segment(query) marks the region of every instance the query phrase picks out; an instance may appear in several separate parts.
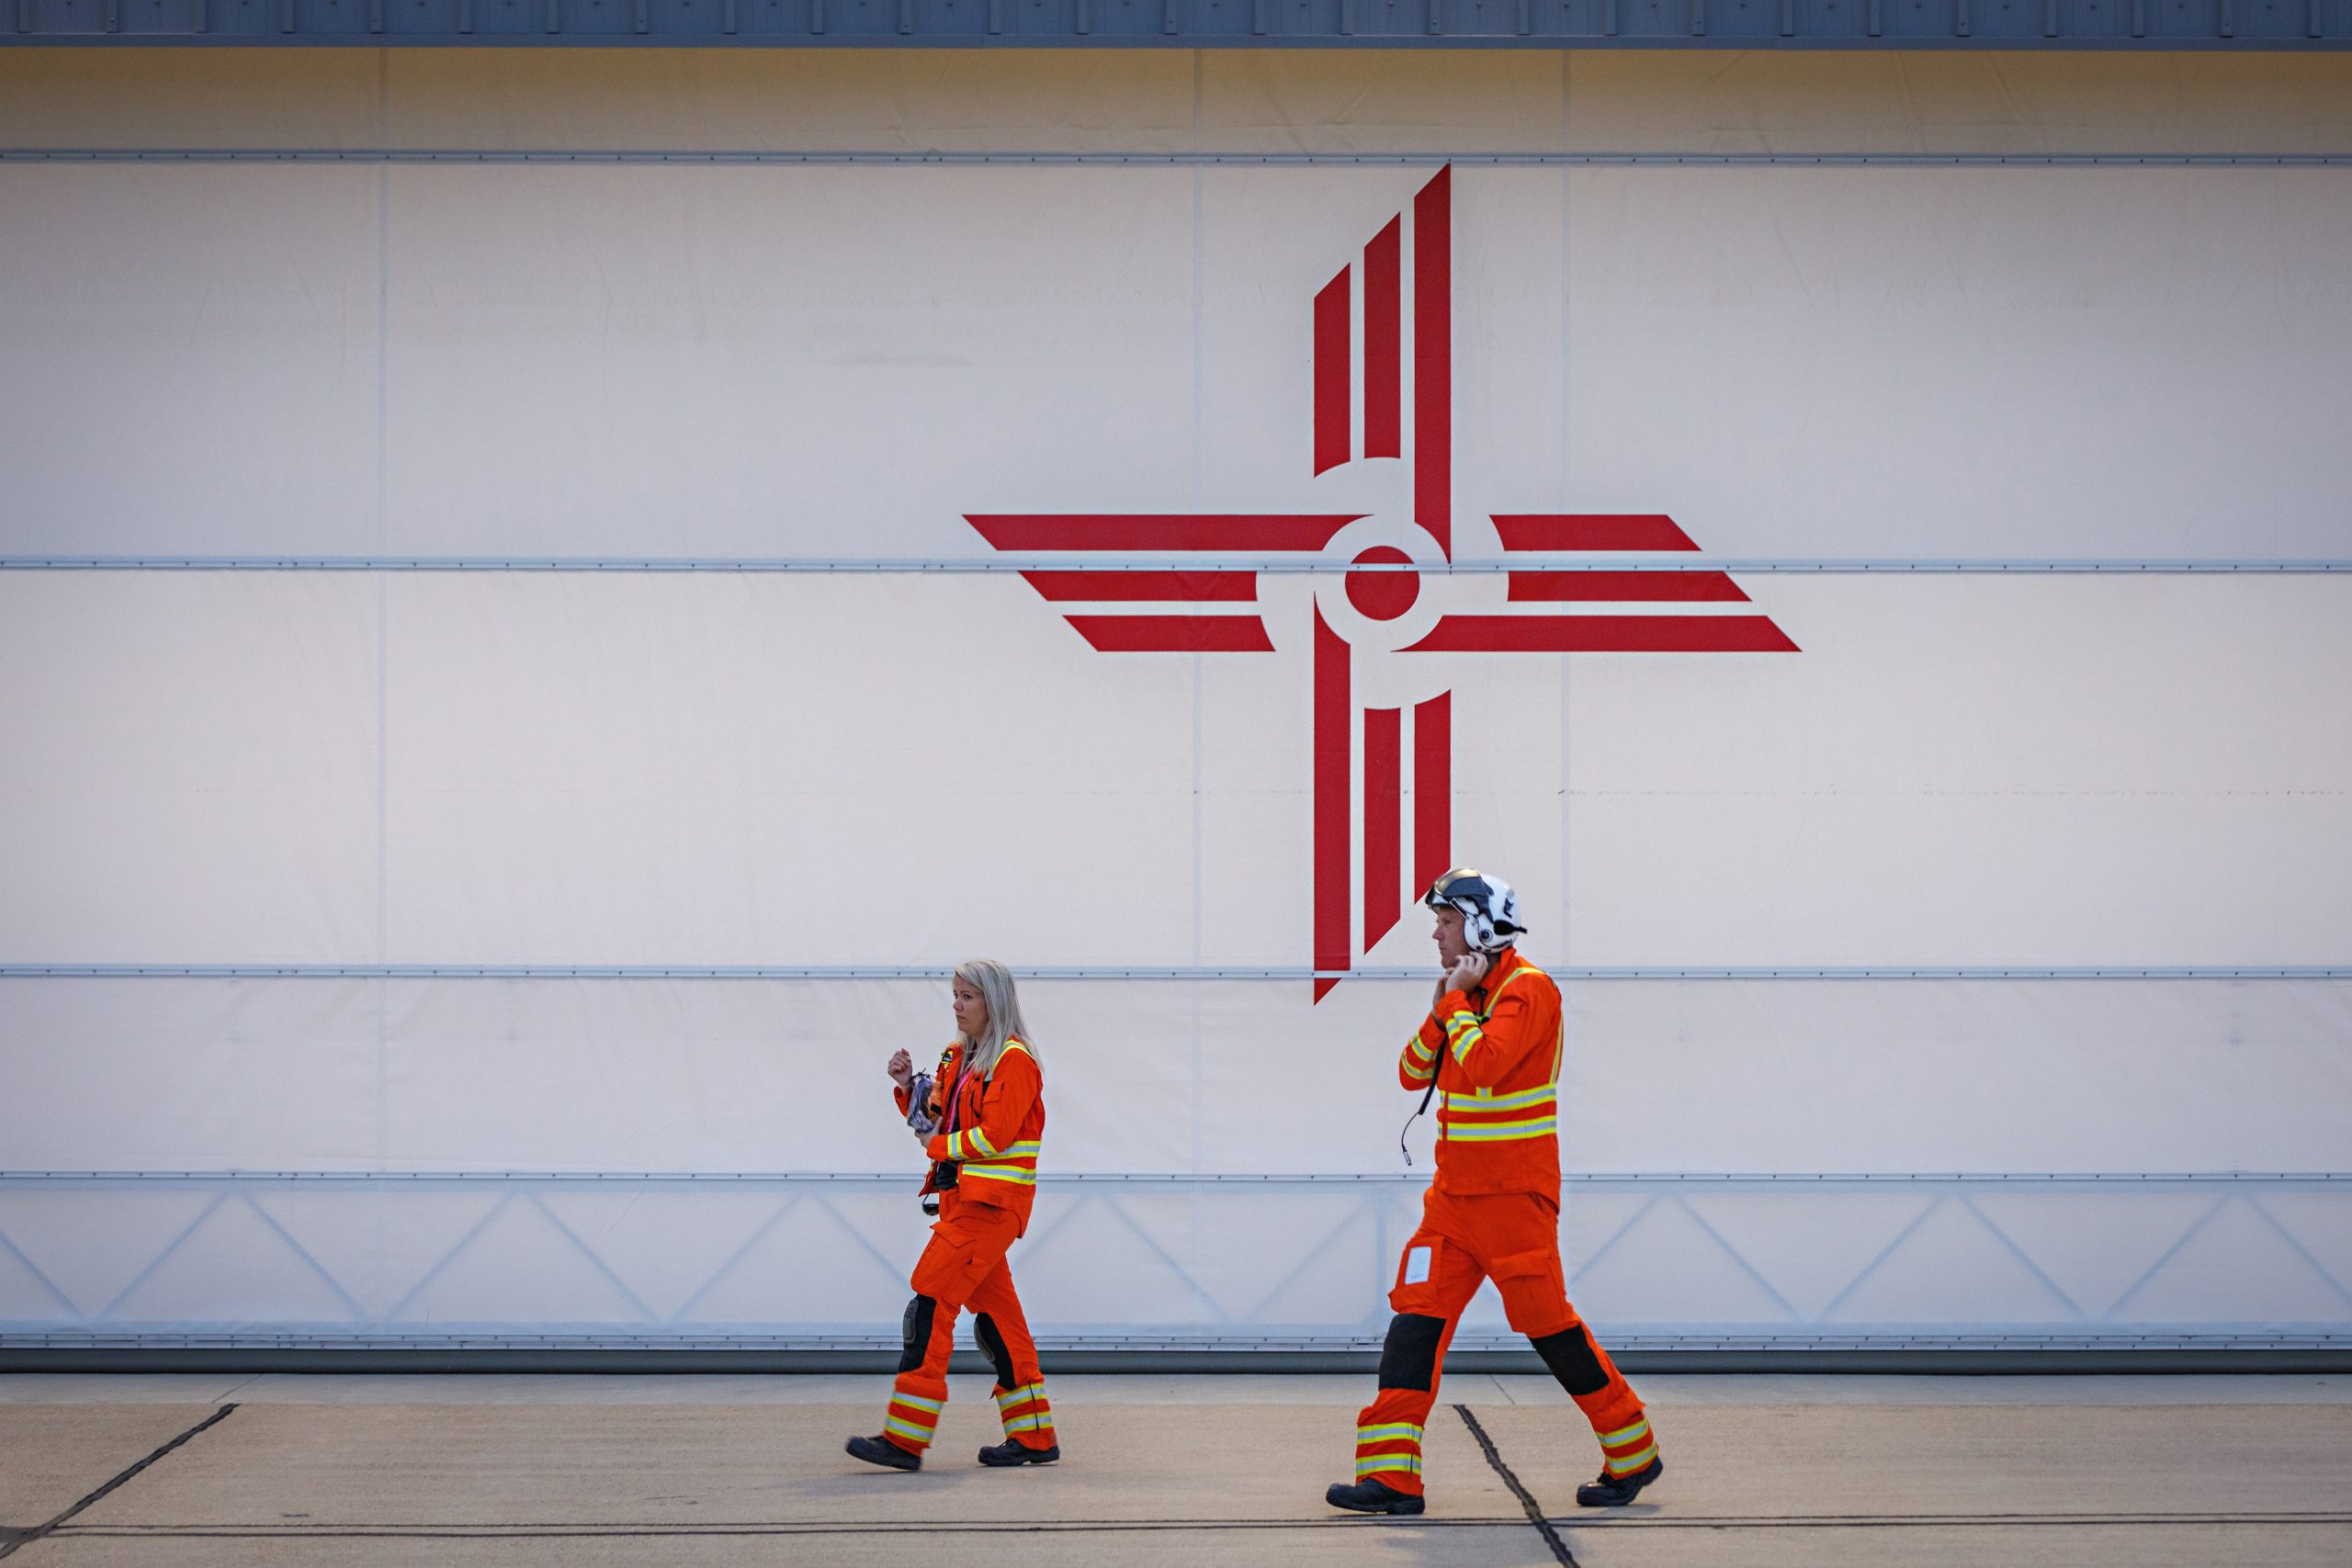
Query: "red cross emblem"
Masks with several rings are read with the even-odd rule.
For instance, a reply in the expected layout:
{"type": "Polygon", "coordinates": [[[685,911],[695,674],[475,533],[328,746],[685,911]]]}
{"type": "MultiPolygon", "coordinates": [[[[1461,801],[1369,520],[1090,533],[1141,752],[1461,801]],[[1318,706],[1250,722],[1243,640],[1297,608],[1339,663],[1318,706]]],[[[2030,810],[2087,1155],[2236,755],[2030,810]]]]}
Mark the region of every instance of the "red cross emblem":
{"type": "MultiPolygon", "coordinates": [[[[1796,645],[1723,572],[1600,568],[1508,570],[1499,602],[1467,610],[1431,610],[1412,564],[1442,565],[1453,552],[1451,167],[1439,173],[1313,297],[1312,459],[1316,476],[1360,460],[1401,459],[1409,464],[1409,525],[1355,512],[1311,514],[968,514],[967,520],[999,552],[1148,558],[1220,555],[1325,560],[1339,570],[1317,590],[1313,613],[1313,956],[1316,1000],[1399,921],[1409,891],[1429,886],[1451,864],[1452,692],[1389,706],[1366,706],[1356,678],[1358,655],[1796,651],[1796,645]],[[1410,766],[1411,882],[1406,881],[1403,807],[1410,766]],[[1351,844],[1361,835],[1361,899],[1351,844]],[[1407,256],[1411,260],[1409,317],[1404,301],[1407,256]],[[1362,735],[1361,795],[1353,752],[1362,735]]],[[[1256,570],[1088,569],[1024,570],[1022,574],[1043,595],[1096,650],[1110,653],[1272,653],[1256,570]]],[[[1695,551],[1699,547],[1666,514],[1489,514],[1504,557],[1695,551]]]]}

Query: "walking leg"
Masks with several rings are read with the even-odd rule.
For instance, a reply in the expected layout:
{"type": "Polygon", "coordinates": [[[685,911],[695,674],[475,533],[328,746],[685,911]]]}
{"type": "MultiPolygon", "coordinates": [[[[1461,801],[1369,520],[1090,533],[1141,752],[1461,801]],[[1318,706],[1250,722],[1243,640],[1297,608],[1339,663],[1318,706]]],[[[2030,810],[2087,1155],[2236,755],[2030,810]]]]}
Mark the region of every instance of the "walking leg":
{"type": "MultiPolygon", "coordinates": [[[[975,1314],[975,1335],[996,1371],[995,1396],[1007,1441],[1033,1453],[1057,1452],[1057,1438],[1035,1345],[1007,1264],[1001,1262],[974,1291],[969,1304],[975,1314]]],[[[1018,1461],[1024,1456],[1013,1453],[1005,1457],[1018,1461]]]]}
{"type": "Polygon", "coordinates": [[[1326,1497],[1335,1505],[1367,1511],[1417,1511],[1423,1492],[1422,1450],[1425,1423],[1435,1404],[1444,1354],[1460,1318],[1484,1275],[1467,1248],[1429,1228],[1427,1221],[1407,1245],[1390,1302],[1396,1312],[1384,1346],[1375,1399],[1358,1413],[1354,1486],[1333,1486],[1326,1497]],[[1387,1506],[1390,1497],[1414,1498],[1410,1508],[1387,1506]]]}
{"type": "Polygon", "coordinates": [[[1658,1451],[1641,1401],[1567,1301],[1558,1242],[1556,1205],[1532,1194],[1525,1199],[1499,1198],[1482,1200],[1482,1225],[1497,1247],[1490,1266],[1512,1327],[1526,1336],[1589,1423],[1603,1450],[1604,1471],[1599,1483],[1579,1492],[1579,1501],[1602,1504],[1627,1501],[1658,1474],[1658,1451]]]}
{"type": "MultiPolygon", "coordinates": [[[[881,1438],[884,1442],[917,1461],[931,1443],[948,1393],[946,1378],[956,1318],[980,1280],[1001,1265],[1014,1228],[1001,1210],[968,1203],[938,1222],[910,1281],[915,1294],[904,1315],[902,1352],[881,1438]]],[[[895,1463],[891,1456],[860,1452],[863,1438],[852,1440],[851,1452],[874,1462],[895,1463]]]]}

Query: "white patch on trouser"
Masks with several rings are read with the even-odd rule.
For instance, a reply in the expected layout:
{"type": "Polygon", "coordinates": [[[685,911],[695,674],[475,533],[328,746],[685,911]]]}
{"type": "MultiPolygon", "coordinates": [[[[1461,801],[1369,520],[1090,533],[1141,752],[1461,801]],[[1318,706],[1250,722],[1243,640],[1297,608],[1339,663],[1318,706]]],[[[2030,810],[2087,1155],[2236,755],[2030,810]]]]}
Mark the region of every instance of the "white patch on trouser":
{"type": "Polygon", "coordinates": [[[1431,1248],[1424,1246],[1409,1248],[1405,1258],[1402,1283],[1410,1285],[1427,1282],[1430,1276],[1431,1261],[1431,1248]]]}

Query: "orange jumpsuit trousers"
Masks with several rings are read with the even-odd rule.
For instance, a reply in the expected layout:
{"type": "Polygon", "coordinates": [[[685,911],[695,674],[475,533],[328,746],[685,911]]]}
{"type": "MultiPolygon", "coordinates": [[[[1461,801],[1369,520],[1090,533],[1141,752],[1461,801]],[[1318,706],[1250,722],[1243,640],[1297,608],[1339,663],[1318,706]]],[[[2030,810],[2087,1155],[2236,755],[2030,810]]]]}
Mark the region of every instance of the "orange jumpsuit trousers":
{"type": "Polygon", "coordinates": [[[1009,1209],[961,1198],[951,1190],[942,1195],[942,1213],[910,1281],[916,1293],[904,1316],[904,1347],[883,1432],[888,1441],[919,1455],[930,1445],[948,1393],[946,1376],[958,1314],[967,1308],[975,1314],[975,1336],[997,1374],[996,1399],[1005,1436],[1038,1450],[1056,1446],[1055,1429],[1035,1345],[1005,1257],[1020,1231],[1021,1218],[1009,1209]]]}
{"type": "Polygon", "coordinates": [[[1390,1301],[1396,1314],[1382,1357],[1379,1393],[1359,1415],[1356,1478],[1375,1478],[1398,1492],[1420,1495],[1422,1430],[1435,1404],[1442,1361],[1461,1315],[1484,1279],[1494,1278],[1512,1329],[1529,1338],[1588,1419],[1600,1440],[1609,1474],[1627,1474],[1645,1467],[1656,1453],[1642,1403],[1566,1299],[1557,1242],[1558,1203],[1538,1192],[1461,1196],[1432,1190],[1426,1195],[1423,1222],[1407,1245],[1390,1301]]]}

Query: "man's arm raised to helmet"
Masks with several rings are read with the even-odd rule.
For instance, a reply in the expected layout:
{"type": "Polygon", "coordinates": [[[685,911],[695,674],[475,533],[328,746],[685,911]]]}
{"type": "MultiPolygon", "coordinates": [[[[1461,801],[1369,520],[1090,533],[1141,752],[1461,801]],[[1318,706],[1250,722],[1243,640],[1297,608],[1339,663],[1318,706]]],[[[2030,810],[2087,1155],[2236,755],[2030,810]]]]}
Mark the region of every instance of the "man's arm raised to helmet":
{"type": "Polygon", "coordinates": [[[1399,1083],[1409,1091],[1423,1089],[1433,1080],[1445,1050],[1447,1032],[1442,1021],[1441,1006],[1449,993],[1476,984],[1488,964],[1481,955],[1470,954],[1442,975],[1434,984],[1430,1011],[1413,1036],[1409,1037],[1399,1061],[1399,1083]]]}
{"type": "Polygon", "coordinates": [[[1466,993],[1456,988],[1441,998],[1424,1032],[1431,1026],[1442,1032],[1442,1050],[1455,1060],[1463,1078],[1472,1088],[1489,1088],[1498,1083],[1544,1041],[1529,981],[1507,987],[1494,1001],[1489,1018],[1481,1024],[1466,993]]]}

